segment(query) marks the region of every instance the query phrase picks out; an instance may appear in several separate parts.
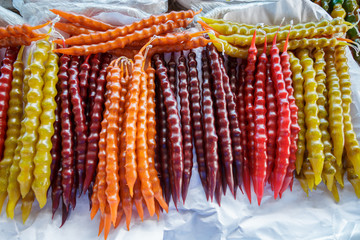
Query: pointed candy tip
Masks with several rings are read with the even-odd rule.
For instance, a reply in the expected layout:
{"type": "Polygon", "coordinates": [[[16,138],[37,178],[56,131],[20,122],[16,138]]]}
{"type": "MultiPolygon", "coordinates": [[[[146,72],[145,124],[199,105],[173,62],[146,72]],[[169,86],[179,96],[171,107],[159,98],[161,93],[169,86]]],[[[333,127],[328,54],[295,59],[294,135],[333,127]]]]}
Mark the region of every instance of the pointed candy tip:
{"type": "Polygon", "coordinates": [[[176,202],[176,205],[174,201],[174,203],[175,207],[177,212],[179,212],[178,207],[176,202]]]}
{"type": "Polygon", "coordinates": [[[100,221],[99,226],[98,235],[99,237],[102,232],[104,228],[104,216],[102,216],[104,215],[100,216],[100,221]]]}
{"type": "Polygon", "coordinates": [[[246,195],[249,200],[249,201],[251,205],[251,194],[250,183],[247,185],[245,185],[245,191],[246,195]]]}
{"type": "Polygon", "coordinates": [[[4,201],[5,201],[7,194],[0,194],[0,216],[2,211],[4,201]]]}
{"type": "Polygon", "coordinates": [[[25,224],[27,220],[30,215],[30,211],[28,210],[24,211],[22,213],[22,218],[23,224],[25,224]]]}
{"type": "Polygon", "coordinates": [[[183,191],[182,192],[182,198],[183,206],[185,204],[187,193],[187,189],[183,191]]]}
{"type": "Polygon", "coordinates": [[[14,219],[14,207],[10,206],[12,207],[9,207],[9,202],[6,209],[6,214],[8,218],[13,219],[14,219]]]}
{"type": "Polygon", "coordinates": [[[148,209],[150,217],[152,217],[155,213],[155,206],[153,206],[149,208],[148,209]]]}
{"type": "Polygon", "coordinates": [[[256,31],[255,29],[253,36],[251,44],[251,48],[254,48],[255,47],[256,37],[256,31]]]}
{"type": "Polygon", "coordinates": [[[283,182],[283,184],[281,188],[279,194],[281,199],[282,194],[285,192],[289,185],[291,181],[291,178],[287,176],[286,176],[283,182]]]}
{"type": "Polygon", "coordinates": [[[251,193],[247,193],[246,195],[248,199],[250,204],[251,204],[251,193]]]}
{"type": "Polygon", "coordinates": [[[133,188],[134,184],[130,187],[129,185],[129,193],[132,198],[134,197],[133,194],[133,188]]]}
{"type": "Polygon", "coordinates": [[[54,49],[53,52],[56,53],[62,53],[62,50],[60,49],[54,49]]]}
{"type": "MultiPolygon", "coordinates": [[[[221,206],[221,198],[222,197],[216,199],[216,200],[220,208],[221,206]]],[[[221,196],[221,195],[220,194],[220,196],[221,196]]]]}
{"type": "Polygon", "coordinates": [[[202,12],[203,9],[201,8],[193,14],[197,15],[202,12]]]}
{"type": "Polygon", "coordinates": [[[63,43],[62,39],[57,39],[52,41],[57,44],[62,44],[63,43]]]}
{"type": "Polygon", "coordinates": [[[117,217],[116,222],[114,226],[114,230],[115,229],[120,225],[120,221],[121,221],[123,215],[123,211],[119,211],[117,214],[117,217]]]}
{"type": "Polygon", "coordinates": [[[166,208],[161,208],[162,213],[163,211],[164,209],[167,214],[169,210],[168,205],[167,204],[166,208]]]}
{"type": "Polygon", "coordinates": [[[280,192],[281,188],[281,186],[275,185],[274,188],[274,193],[275,199],[276,199],[280,192]]]}
{"type": "Polygon", "coordinates": [[[264,45],[263,49],[263,53],[265,53],[266,55],[267,49],[267,35],[265,35],[264,45]]]}
{"type": "Polygon", "coordinates": [[[25,189],[24,185],[20,185],[20,189],[21,197],[24,198],[25,198],[27,194],[29,191],[29,189],[25,189]]]}
{"type": "Polygon", "coordinates": [[[242,186],[239,186],[241,193],[244,194],[244,192],[242,188],[240,187],[242,186]]]}
{"type": "Polygon", "coordinates": [[[263,196],[263,191],[259,191],[259,193],[258,191],[256,195],[258,204],[260,206],[261,201],[263,196]]]}
{"type": "Polygon", "coordinates": [[[64,225],[67,219],[69,212],[65,209],[64,211],[64,207],[63,205],[62,218],[62,224],[61,222],[60,228],[64,225]]]}
{"type": "Polygon", "coordinates": [[[44,201],[39,202],[39,206],[41,210],[46,204],[46,200],[44,201]]]}
{"type": "Polygon", "coordinates": [[[177,199],[176,201],[178,202],[181,202],[181,197],[180,190],[176,193],[177,199]]]}
{"type": "Polygon", "coordinates": [[[274,192],[274,198],[276,201],[278,194],[274,192]]]}
{"type": "Polygon", "coordinates": [[[108,213],[106,217],[105,215],[105,219],[104,234],[104,239],[106,240],[110,231],[111,225],[111,219],[110,221],[111,215],[110,217],[108,213]]]}
{"type": "Polygon", "coordinates": [[[81,189],[80,187],[78,191],[80,192],[78,192],[79,194],[78,198],[80,198],[82,194],[82,186],[81,189]]]}
{"type": "Polygon", "coordinates": [[[125,214],[126,221],[126,225],[128,232],[130,229],[131,215],[131,211],[129,216],[129,214],[127,215],[125,214]]]}
{"type": "Polygon", "coordinates": [[[262,192],[258,192],[256,195],[258,204],[260,206],[261,201],[263,196],[263,193],[262,192]]]}
{"type": "Polygon", "coordinates": [[[37,198],[40,209],[42,209],[46,204],[47,200],[46,193],[45,194],[41,193],[37,192],[39,191],[34,191],[35,193],[36,198],[37,198]]]}
{"type": "MultiPolygon", "coordinates": [[[[236,197],[236,193],[235,195],[234,187],[233,186],[229,186],[231,192],[234,197],[235,199],[236,197]]],[[[225,194],[225,191],[224,192],[225,194]]]]}
{"type": "Polygon", "coordinates": [[[276,200],[280,192],[280,188],[276,186],[274,188],[274,199],[276,200]]]}
{"type": "Polygon", "coordinates": [[[320,184],[322,180],[321,177],[317,176],[315,176],[315,184],[316,186],[320,184]]]}
{"type": "Polygon", "coordinates": [[[115,226],[116,225],[117,217],[116,215],[115,217],[111,217],[111,223],[115,226]]]}
{"type": "Polygon", "coordinates": [[[169,210],[168,203],[167,205],[163,199],[162,202],[160,205],[160,209],[162,212],[164,209],[167,214],[168,212],[168,208],[169,210]]]}
{"type": "Polygon", "coordinates": [[[88,190],[90,184],[89,180],[88,182],[86,178],[85,180],[82,188],[82,191],[81,192],[85,194],[86,194],[87,190],[88,190]]]}

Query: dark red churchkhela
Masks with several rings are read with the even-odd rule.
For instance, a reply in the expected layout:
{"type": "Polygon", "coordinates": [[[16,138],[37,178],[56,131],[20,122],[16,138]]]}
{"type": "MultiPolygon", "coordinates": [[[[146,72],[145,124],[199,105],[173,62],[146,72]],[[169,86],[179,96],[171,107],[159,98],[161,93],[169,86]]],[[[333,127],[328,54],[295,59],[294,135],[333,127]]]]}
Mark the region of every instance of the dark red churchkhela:
{"type": "Polygon", "coordinates": [[[89,75],[90,65],[88,62],[91,55],[88,55],[85,59],[85,61],[81,64],[80,69],[79,78],[80,94],[82,101],[82,105],[85,110],[86,108],[86,106],[88,97],[89,79],[90,73],[89,75]]]}
{"type": "Polygon", "coordinates": [[[52,159],[51,168],[51,172],[50,179],[51,183],[53,182],[58,171],[59,171],[61,158],[61,120],[60,116],[61,110],[61,103],[59,86],[59,82],[58,81],[57,87],[58,93],[55,98],[55,101],[57,105],[55,111],[55,121],[53,126],[54,128],[54,134],[51,139],[52,143],[51,155],[52,159]]]}
{"type": "MultiPolygon", "coordinates": [[[[219,142],[221,153],[225,174],[226,182],[230,189],[233,195],[234,193],[233,166],[233,160],[232,143],[230,133],[230,125],[228,115],[225,90],[224,91],[223,76],[218,53],[215,47],[211,44],[207,46],[207,52],[210,64],[213,83],[215,103],[216,108],[217,130],[220,142],[219,142]]],[[[222,190],[225,192],[225,189],[222,190]]]]}
{"type": "Polygon", "coordinates": [[[68,211],[71,196],[71,192],[74,180],[74,175],[75,175],[73,167],[74,163],[74,154],[73,137],[74,139],[72,128],[73,128],[72,123],[71,109],[69,91],[69,82],[68,84],[69,77],[67,72],[70,59],[68,55],[62,55],[60,58],[60,67],[58,77],[60,81],[61,95],[61,123],[62,149],[61,153],[62,159],[62,180],[61,178],[63,201],[65,206],[68,211]]]}
{"type": "MultiPolygon", "coordinates": [[[[230,80],[226,72],[225,66],[224,66],[222,58],[220,58],[220,64],[223,77],[223,81],[224,89],[226,96],[226,100],[229,120],[230,126],[230,131],[232,143],[233,161],[235,168],[233,172],[235,172],[234,178],[236,183],[234,187],[234,194],[238,185],[241,185],[242,181],[242,175],[241,177],[242,167],[242,163],[243,159],[242,155],[241,138],[241,131],[239,125],[239,120],[238,113],[236,107],[236,103],[235,96],[231,89],[230,80]]],[[[236,197],[235,193],[233,197],[236,197]]]]}
{"type": "Polygon", "coordinates": [[[164,98],[161,91],[158,81],[157,80],[156,89],[156,100],[157,114],[158,138],[158,142],[159,150],[158,148],[159,161],[161,164],[161,174],[162,178],[163,190],[166,201],[169,205],[171,193],[170,174],[169,154],[167,146],[168,132],[167,124],[166,119],[167,119],[166,114],[166,109],[164,103],[164,98]]]}
{"type": "Polygon", "coordinates": [[[174,94],[171,89],[170,83],[167,74],[167,70],[162,59],[161,59],[159,54],[155,54],[154,57],[156,68],[156,73],[159,79],[161,88],[164,96],[164,103],[166,108],[167,116],[167,121],[169,129],[170,151],[170,158],[172,163],[173,169],[175,187],[177,199],[173,199],[175,204],[180,198],[180,194],[182,186],[184,164],[183,147],[182,143],[183,139],[180,122],[180,118],[179,113],[177,107],[177,102],[174,94]]]}
{"type": "Polygon", "coordinates": [[[174,93],[176,97],[177,94],[177,85],[176,68],[176,62],[174,56],[174,52],[172,52],[171,55],[171,57],[167,65],[168,69],[168,78],[170,83],[171,89],[174,93]]]}
{"type": "Polygon", "coordinates": [[[101,69],[99,75],[96,79],[96,88],[93,107],[91,111],[90,118],[89,136],[87,140],[86,165],[85,164],[86,173],[83,190],[84,194],[86,192],[90,184],[93,180],[93,178],[98,160],[98,156],[97,156],[99,148],[98,144],[100,131],[101,129],[102,114],[104,106],[105,99],[104,95],[105,91],[106,77],[106,70],[109,64],[111,56],[109,55],[105,55],[102,62],[101,69]]]}
{"type": "Polygon", "coordinates": [[[191,51],[188,55],[189,77],[189,85],[190,101],[192,124],[194,138],[194,142],[196,154],[198,166],[198,170],[201,182],[206,195],[207,199],[209,199],[209,193],[208,189],[205,157],[204,144],[204,137],[202,120],[201,103],[200,86],[200,82],[198,76],[196,56],[195,52],[191,51]]]}
{"type": "Polygon", "coordinates": [[[85,176],[85,165],[87,146],[87,129],[85,111],[83,107],[80,92],[79,73],[78,69],[80,57],[78,56],[73,56],[70,65],[68,72],[69,76],[69,87],[70,97],[71,101],[75,127],[74,128],[76,136],[75,159],[77,175],[77,179],[79,186],[81,192],[82,189],[85,176]]]}
{"type": "MultiPolygon", "coordinates": [[[[206,165],[207,175],[207,189],[206,191],[213,202],[213,197],[215,193],[216,188],[218,179],[219,163],[218,154],[218,137],[216,133],[215,122],[215,116],[212,96],[210,83],[211,79],[210,69],[205,48],[202,53],[202,76],[203,80],[202,85],[202,102],[203,122],[202,120],[204,131],[204,144],[206,165]]],[[[218,196],[219,199],[222,196],[218,196]]]]}
{"type": "Polygon", "coordinates": [[[182,197],[184,204],[186,199],[186,198],[191,177],[193,164],[193,146],[192,142],[193,138],[192,127],[192,121],[191,116],[189,95],[188,86],[188,77],[186,63],[186,59],[182,52],[178,60],[178,88],[180,100],[180,104],[181,108],[180,110],[183,139],[184,163],[182,191],[182,197]]]}

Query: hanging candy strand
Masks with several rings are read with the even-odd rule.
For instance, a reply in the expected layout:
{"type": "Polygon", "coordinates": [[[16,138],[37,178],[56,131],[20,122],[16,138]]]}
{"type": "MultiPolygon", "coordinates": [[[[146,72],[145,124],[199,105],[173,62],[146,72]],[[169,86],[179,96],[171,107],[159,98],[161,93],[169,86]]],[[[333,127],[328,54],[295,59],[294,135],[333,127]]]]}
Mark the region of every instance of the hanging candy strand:
{"type": "Polygon", "coordinates": [[[23,107],[22,91],[23,79],[24,75],[23,70],[24,65],[22,61],[24,46],[22,46],[18,54],[13,66],[11,88],[9,95],[9,107],[7,111],[8,120],[7,121],[7,125],[6,138],[4,144],[4,151],[3,158],[0,163],[0,214],[2,209],[3,204],[7,196],[7,189],[9,181],[10,169],[14,161],[14,152],[17,146],[19,135],[20,137],[21,122],[23,107]]]}
{"type": "Polygon", "coordinates": [[[168,206],[165,201],[162,195],[163,195],[160,182],[157,171],[155,167],[155,153],[156,143],[155,139],[156,133],[156,123],[155,114],[156,116],[155,107],[156,107],[155,102],[155,69],[151,67],[149,62],[146,72],[148,76],[148,81],[147,85],[148,91],[148,98],[147,103],[148,107],[147,116],[147,137],[148,153],[149,171],[152,189],[154,193],[154,197],[156,198],[157,202],[155,204],[155,213],[156,211],[156,204],[158,203],[168,213],[168,206]]]}
{"type": "Polygon", "coordinates": [[[43,93],[44,97],[41,104],[42,110],[40,117],[40,125],[38,130],[39,138],[36,147],[36,153],[33,160],[34,162],[34,180],[32,184],[32,188],[41,209],[46,204],[47,198],[47,192],[50,185],[51,163],[52,162],[51,155],[52,143],[51,138],[54,134],[54,129],[53,125],[55,121],[55,113],[56,105],[55,98],[57,94],[56,85],[58,81],[58,77],[57,74],[59,70],[58,65],[59,57],[49,49],[48,58],[45,68],[43,93]]]}
{"type": "Polygon", "coordinates": [[[206,57],[206,53],[202,57],[204,62],[201,61],[203,77],[202,88],[203,92],[201,98],[200,86],[200,82],[198,77],[196,57],[195,52],[190,52],[188,56],[189,73],[190,77],[189,83],[190,87],[190,96],[192,120],[194,132],[194,141],[198,166],[198,170],[201,182],[207,198],[211,197],[212,201],[214,193],[216,177],[212,178],[213,173],[210,169],[210,156],[214,156],[214,152],[217,153],[216,149],[208,147],[205,149],[208,137],[214,133],[216,137],[215,128],[211,129],[207,126],[209,125],[214,124],[214,119],[205,119],[211,112],[213,118],[213,112],[212,105],[209,108],[209,104],[212,104],[210,89],[209,88],[210,80],[209,82],[210,75],[206,57]],[[209,129],[206,132],[202,129],[209,129]],[[211,183],[213,187],[210,188],[211,183]],[[210,93],[210,99],[208,98],[210,93]],[[202,105],[203,109],[200,109],[202,105]]]}
{"type": "Polygon", "coordinates": [[[186,59],[182,51],[182,53],[178,60],[178,67],[177,65],[178,73],[178,93],[180,100],[180,110],[183,139],[184,163],[184,169],[182,191],[182,197],[184,204],[185,202],[192,173],[193,159],[193,146],[192,142],[193,134],[191,114],[190,105],[189,93],[188,88],[189,88],[188,83],[188,73],[187,75],[188,70],[186,66],[186,59]]]}
{"type": "Polygon", "coordinates": [[[321,133],[319,128],[320,122],[318,115],[318,107],[316,103],[318,99],[318,96],[316,92],[317,84],[315,80],[315,72],[313,66],[313,61],[309,55],[309,50],[305,49],[302,49],[297,52],[301,64],[303,68],[304,86],[304,92],[305,106],[304,110],[305,114],[305,122],[307,128],[305,138],[306,136],[306,148],[308,151],[308,157],[312,167],[314,174],[315,185],[318,185],[321,181],[321,175],[323,167],[325,157],[323,151],[324,147],[321,138],[321,133]]]}
{"type": "MultiPolygon", "coordinates": [[[[207,45],[207,51],[208,57],[210,60],[210,64],[213,81],[216,112],[218,129],[217,130],[220,142],[220,146],[221,154],[223,158],[223,166],[224,166],[226,182],[230,189],[230,190],[234,196],[233,164],[233,160],[232,141],[230,135],[230,125],[228,117],[227,107],[226,102],[226,94],[224,88],[223,80],[223,76],[221,68],[221,62],[219,59],[219,55],[213,45],[207,45]]],[[[223,190],[225,191],[225,187],[223,190]]]]}
{"type": "Polygon", "coordinates": [[[245,107],[247,126],[246,133],[247,131],[247,144],[246,148],[247,154],[246,159],[244,159],[243,168],[243,178],[244,188],[248,198],[251,204],[251,198],[250,181],[251,171],[254,160],[254,127],[255,129],[254,121],[253,104],[254,78],[255,71],[256,67],[257,51],[255,44],[256,31],[255,30],[253,38],[254,39],[248,51],[249,53],[247,59],[247,65],[245,69],[246,74],[244,81],[244,95],[245,107]]]}
{"type": "MultiPolygon", "coordinates": [[[[17,178],[20,172],[20,168],[19,165],[21,157],[20,152],[22,148],[22,143],[21,139],[22,139],[25,133],[25,125],[24,125],[26,117],[26,112],[23,111],[20,131],[20,135],[17,140],[17,145],[15,149],[13,161],[10,170],[9,174],[7,190],[8,196],[8,203],[6,209],[7,216],[12,219],[14,218],[14,211],[17,203],[20,198],[21,194],[20,190],[20,186],[17,180],[17,178]]],[[[28,81],[31,76],[31,72],[30,67],[32,56],[32,52],[30,52],[28,56],[26,69],[24,69],[23,88],[23,99],[25,106],[27,103],[27,99],[26,97],[29,89],[28,85],[28,81]]]]}
{"type": "MultiPolygon", "coordinates": [[[[183,19],[192,18],[201,11],[195,12],[192,10],[185,11],[181,11],[177,12],[173,11],[169,13],[161,15],[155,16],[157,15],[152,15],[148,18],[135,22],[129,25],[121,26],[109,30],[104,32],[98,32],[90,33],[72,37],[65,40],[65,44],[74,45],[93,44],[110,41],[122,36],[125,36],[133,33],[136,31],[140,31],[144,29],[144,28],[148,28],[153,26],[163,24],[169,21],[177,21],[183,19]]],[[[145,45],[149,38],[143,45],[145,45]]]]}
{"type": "Polygon", "coordinates": [[[275,163],[271,181],[274,192],[274,198],[276,199],[281,189],[286,173],[289,162],[290,148],[290,113],[288,97],[288,93],[286,89],[284,78],[280,62],[279,50],[276,45],[276,35],[275,35],[272,46],[271,51],[271,67],[272,79],[274,83],[276,94],[278,117],[277,122],[278,126],[277,131],[277,136],[276,145],[277,143],[275,163]]]}
{"type": "Polygon", "coordinates": [[[48,60],[48,53],[52,45],[46,40],[37,41],[36,49],[33,53],[33,62],[30,64],[31,76],[28,81],[29,89],[27,96],[27,103],[25,107],[26,116],[27,116],[24,123],[26,131],[22,139],[22,144],[23,146],[20,152],[21,156],[21,160],[19,164],[21,170],[18,179],[20,186],[21,194],[23,198],[26,196],[30,189],[34,178],[33,174],[34,166],[33,160],[35,153],[35,148],[38,137],[38,129],[40,122],[40,116],[42,111],[41,104],[43,97],[42,89],[44,84],[43,74],[45,71],[44,63],[48,60]]]}
{"type": "MultiPolygon", "coordinates": [[[[297,146],[298,134],[300,130],[298,123],[298,115],[297,117],[298,108],[295,102],[294,91],[292,80],[292,73],[290,69],[290,56],[287,50],[287,44],[285,44],[283,52],[281,55],[281,62],[280,62],[282,69],[283,74],[286,88],[288,95],[291,122],[290,129],[290,150],[289,163],[283,185],[280,191],[280,198],[282,194],[287,188],[290,184],[290,189],[292,189],[292,185],[294,174],[296,158],[297,146]]],[[[287,43],[291,32],[291,26],[286,41],[287,43]]]]}
{"type": "Polygon", "coordinates": [[[167,76],[167,70],[159,54],[155,54],[154,57],[156,68],[156,73],[159,78],[160,84],[164,97],[164,102],[166,109],[167,117],[167,121],[169,129],[170,149],[170,167],[172,163],[175,189],[174,194],[175,192],[176,196],[174,200],[173,198],[175,204],[180,198],[180,194],[182,186],[183,172],[184,163],[183,148],[182,142],[183,138],[181,131],[180,122],[180,118],[179,113],[177,107],[177,102],[174,94],[171,90],[170,83],[167,76]]]}
{"type": "MultiPolygon", "coordinates": [[[[254,176],[253,177],[254,190],[257,196],[257,200],[259,205],[260,205],[263,194],[265,183],[266,178],[267,160],[267,141],[268,139],[266,125],[265,84],[267,78],[266,73],[267,57],[265,51],[260,55],[255,76],[254,91],[254,122],[255,126],[254,133],[254,143],[255,147],[253,171],[254,176]]],[[[265,42],[264,49],[266,49],[266,40],[265,42]]]]}

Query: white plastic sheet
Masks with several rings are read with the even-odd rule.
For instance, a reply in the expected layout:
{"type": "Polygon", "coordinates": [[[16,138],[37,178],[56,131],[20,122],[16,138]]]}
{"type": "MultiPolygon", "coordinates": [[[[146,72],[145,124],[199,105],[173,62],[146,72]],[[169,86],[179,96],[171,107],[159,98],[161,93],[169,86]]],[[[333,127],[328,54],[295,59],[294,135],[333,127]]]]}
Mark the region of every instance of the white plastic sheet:
{"type": "Polygon", "coordinates": [[[128,17],[139,18],[149,17],[152,14],[160,14],[166,12],[168,5],[167,0],[88,0],[63,0],[59,1],[45,0],[13,0],[13,5],[20,13],[28,23],[36,25],[52,19],[55,15],[47,10],[54,8],[66,11],[72,10],[71,11],[105,21],[111,24],[120,25],[129,23],[128,17]]]}
{"type": "MultiPolygon", "coordinates": [[[[117,229],[111,231],[108,239],[114,240],[127,239],[160,239],[173,240],[182,239],[191,240],[212,239],[216,240],[221,239],[360,239],[360,201],[356,198],[353,188],[347,180],[344,189],[339,189],[340,203],[335,203],[331,195],[322,184],[307,198],[296,179],[292,192],[286,190],[282,199],[274,200],[270,188],[266,187],[261,207],[257,205],[254,192],[251,205],[247,198],[238,191],[236,201],[227,190],[227,195],[223,197],[221,207],[215,203],[207,202],[201,186],[195,162],[187,200],[185,205],[180,204],[178,212],[171,203],[168,214],[162,214],[159,221],[145,213],[145,219],[143,223],[134,211],[134,215],[128,232],[123,224],[117,229]]],[[[55,219],[51,221],[51,200],[40,210],[36,201],[30,216],[25,225],[22,224],[20,206],[16,208],[15,220],[7,219],[3,213],[0,217],[0,239],[43,240],[47,239],[58,240],[66,239],[87,240],[98,239],[97,234],[99,219],[98,214],[92,222],[89,216],[87,196],[83,196],[78,201],[75,211],[71,211],[69,218],[65,225],[60,229],[61,220],[60,211],[55,215],[55,219]]],[[[222,17],[226,19],[255,24],[261,22],[268,24],[278,24],[282,17],[286,15],[288,21],[292,19],[297,22],[315,21],[329,17],[323,10],[306,0],[282,0],[277,3],[260,4],[256,3],[244,5],[238,8],[215,9],[212,16],[222,17]],[[254,4],[258,7],[253,8],[254,4]]],[[[360,137],[360,91],[360,84],[358,80],[360,76],[360,69],[348,52],[353,94],[352,115],[355,128],[360,137]]],[[[200,54],[197,50],[197,58],[200,63],[200,54]]]]}
{"type": "Polygon", "coordinates": [[[23,18],[17,14],[7,9],[0,6],[0,25],[1,27],[5,27],[8,25],[10,25],[23,24],[24,22],[23,18]]]}
{"type": "Polygon", "coordinates": [[[278,0],[227,0],[170,0],[171,5],[175,7],[175,8],[184,9],[195,9],[197,10],[202,9],[204,14],[205,14],[215,9],[219,9],[229,7],[233,8],[251,3],[275,2],[280,1],[278,0]]]}

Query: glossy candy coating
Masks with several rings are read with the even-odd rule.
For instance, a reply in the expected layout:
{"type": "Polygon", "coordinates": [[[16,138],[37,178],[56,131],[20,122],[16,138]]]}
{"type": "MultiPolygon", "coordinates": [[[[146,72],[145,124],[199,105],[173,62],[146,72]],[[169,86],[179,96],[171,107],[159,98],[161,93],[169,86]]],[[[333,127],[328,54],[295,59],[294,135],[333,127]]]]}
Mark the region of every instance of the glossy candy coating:
{"type": "Polygon", "coordinates": [[[50,185],[51,164],[52,160],[51,155],[52,144],[51,139],[54,133],[55,111],[57,105],[55,101],[55,97],[57,93],[56,85],[58,81],[57,74],[59,70],[58,65],[59,57],[50,50],[48,54],[48,59],[45,68],[43,93],[44,97],[41,103],[42,111],[40,118],[40,125],[38,130],[39,138],[36,147],[36,151],[34,159],[34,180],[32,184],[32,188],[41,208],[46,204],[47,195],[47,191],[50,185]]]}
{"type": "Polygon", "coordinates": [[[21,194],[23,198],[26,196],[30,189],[34,178],[33,174],[34,166],[33,160],[35,153],[36,142],[38,141],[38,130],[40,122],[40,117],[42,110],[41,103],[43,99],[43,90],[44,80],[43,75],[45,71],[45,67],[44,65],[48,58],[48,53],[51,46],[49,42],[45,40],[37,41],[36,48],[33,53],[33,59],[30,66],[31,76],[28,81],[29,89],[27,96],[27,103],[25,107],[26,117],[24,121],[25,131],[22,140],[21,159],[19,166],[21,170],[18,179],[20,186],[21,194]]]}

